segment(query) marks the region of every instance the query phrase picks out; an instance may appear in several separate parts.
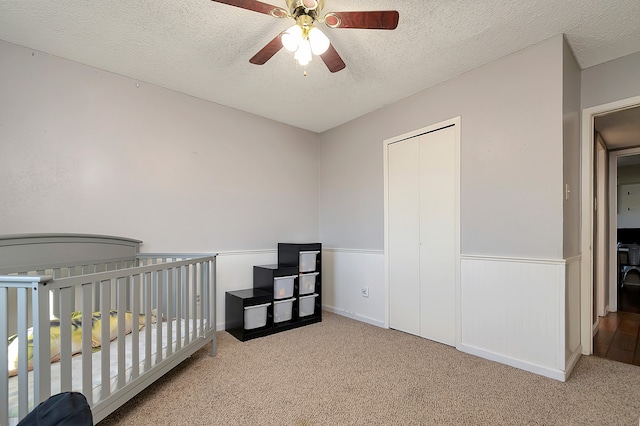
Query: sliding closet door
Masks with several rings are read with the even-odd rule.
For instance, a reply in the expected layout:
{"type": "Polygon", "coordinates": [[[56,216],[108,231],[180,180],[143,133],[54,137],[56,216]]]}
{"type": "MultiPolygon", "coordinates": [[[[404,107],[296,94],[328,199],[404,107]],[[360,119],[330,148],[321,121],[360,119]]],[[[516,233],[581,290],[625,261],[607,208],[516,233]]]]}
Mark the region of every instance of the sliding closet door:
{"type": "Polygon", "coordinates": [[[457,250],[457,155],[457,129],[452,126],[393,143],[388,145],[388,229],[389,327],[455,346],[456,317],[455,306],[455,293],[457,250]]]}
{"type": "Polygon", "coordinates": [[[391,286],[389,295],[390,315],[390,327],[402,331],[420,336],[420,324],[417,320],[420,316],[420,300],[417,296],[420,291],[420,285],[419,264],[420,260],[419,247],[419,224],[420,216],[419,207],[420,167],[419,162],[420,158],[418,138],[392,144],[388,148],[388,237],[389,281],[391,286]]]}

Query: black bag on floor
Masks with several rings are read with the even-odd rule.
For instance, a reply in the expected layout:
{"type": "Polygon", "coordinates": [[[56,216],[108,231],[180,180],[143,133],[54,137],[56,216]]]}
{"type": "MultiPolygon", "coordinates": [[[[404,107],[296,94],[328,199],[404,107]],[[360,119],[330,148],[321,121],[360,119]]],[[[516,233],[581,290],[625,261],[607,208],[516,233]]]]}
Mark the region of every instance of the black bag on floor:
{"type": "Polygon", "coordinates": [[[52,396],[40,404],[17,424],[20,426],[93,426],[93,419],[90,407],[85,397],[82,393],[74,392],[65,392],[52,396]]]}

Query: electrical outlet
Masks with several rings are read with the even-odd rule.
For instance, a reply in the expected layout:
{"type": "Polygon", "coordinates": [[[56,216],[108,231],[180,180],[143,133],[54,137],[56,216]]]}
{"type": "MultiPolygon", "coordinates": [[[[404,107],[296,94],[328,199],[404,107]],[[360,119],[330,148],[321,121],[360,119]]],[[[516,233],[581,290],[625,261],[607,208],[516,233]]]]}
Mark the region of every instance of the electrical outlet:
{"type": "Polygon", "coordinates": [[[362,286],[361,292],[363,297],[369,297],[369,288],[368,286],[364,286],[363,288],[362,286]]]}
{"type": "Polygon", "coordinates": [[[196,295],[196,304],[199,305],[200,305],[201,300],[200,295],[196,295]]]}

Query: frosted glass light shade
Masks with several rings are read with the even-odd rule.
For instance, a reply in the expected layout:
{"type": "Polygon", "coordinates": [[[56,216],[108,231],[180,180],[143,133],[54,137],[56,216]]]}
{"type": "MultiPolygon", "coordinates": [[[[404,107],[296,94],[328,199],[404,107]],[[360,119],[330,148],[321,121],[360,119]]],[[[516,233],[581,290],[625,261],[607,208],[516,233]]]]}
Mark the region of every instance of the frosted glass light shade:
{"type": "Polygon", "coordinates": [[[294,59],[296,59],[300,65],[305,66],[311,61],[312,57],[312,53],[310,44],[308,40],[303,39],[300,43],[298,49],[294,55],[294,59]]]}
{"type": "Polygon", "coordinates": [[[326,52],[330,44],[330,42],[328,38],[322,31],[315,27],[313,27],[309,32],[309,40],[312,51],[314,55],[321,55],[326,52]]]}
{"type": "Polygon", "coordinates": [[[294,25],[285,31],[281,37],[281,41],[284,47],[291,52],[295,52],[298,48],[299,44],[302,39],[302,29],[299,25],[294,25]]]}

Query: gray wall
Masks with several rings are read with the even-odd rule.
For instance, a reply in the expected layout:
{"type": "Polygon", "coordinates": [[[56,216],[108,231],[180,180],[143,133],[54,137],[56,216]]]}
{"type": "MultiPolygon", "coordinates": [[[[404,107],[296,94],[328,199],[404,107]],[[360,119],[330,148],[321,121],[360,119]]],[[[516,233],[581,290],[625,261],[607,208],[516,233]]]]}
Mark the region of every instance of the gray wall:
{"type": "Polygon", "coordinates": [[[640,96],[640,51],[633,54],[586,69],[582,73],[582,107],[583,109],[633,97],[640,96]]]}
{"type": "Polygon", "coordinates": [[[43,232],[62,232],[118,235],[144,240],[143,251],[210,251],[260,249],[275,249],[278,241],[318,241],[318,135],[161,88],[120,76],[0,41],[0,198],[4,201],[0,213],[0,234],[43,232]]]}
{"type": "MultiPolygon", "coordinates": [[[[568,185],[570,190],[568,199],[564,201],[564,235],[563,239],[564,245],[563,253],[564,259],[579,255],[581,251],[580,243],[581,231],[580,219],[581,215],[580,146],[581,142],[580,131],[581,111],[580,107],[581,91],[581,70],[568,43],[564,39],[563,48],[563,158],[564,182],[568,185]]],[[[563,198],[564,193],[558,195],[563,198]]]]}
{"type": "Polygon", "coordinates": [[[563,88],[563,36],[557,36],[345,124],[321,135],[320,162],[320,239],[328,247],[383,250],[383,140],[461,115],[461,233],[462,253],[560,259],[563,254],[563,88]]]}
{"type": "Polygon", "coordinates": [[[619,166],[617,168],[617,182],[618,186],[626,184],[640,184],[640,165],[634,164],[635,165],[619,166]]]}
{"type": "Polygon", "coordinates": [[[619,166],[617,169],[617,195],[617,228],[635,228],[640,227],[640,204],[637,192],[640,187],[640,165],[631,165],[627,166],[619,166]],[[627,195],[629,191],[633,195],[627,195]]]}

